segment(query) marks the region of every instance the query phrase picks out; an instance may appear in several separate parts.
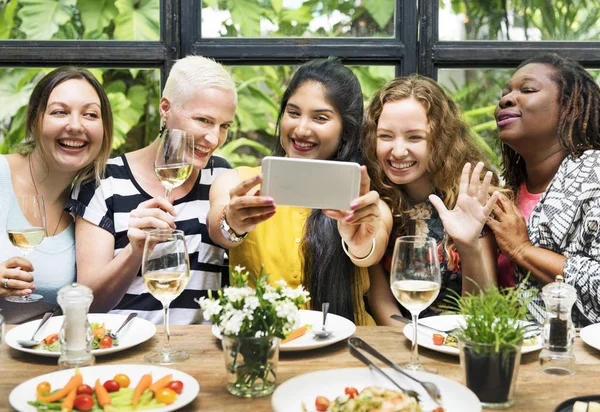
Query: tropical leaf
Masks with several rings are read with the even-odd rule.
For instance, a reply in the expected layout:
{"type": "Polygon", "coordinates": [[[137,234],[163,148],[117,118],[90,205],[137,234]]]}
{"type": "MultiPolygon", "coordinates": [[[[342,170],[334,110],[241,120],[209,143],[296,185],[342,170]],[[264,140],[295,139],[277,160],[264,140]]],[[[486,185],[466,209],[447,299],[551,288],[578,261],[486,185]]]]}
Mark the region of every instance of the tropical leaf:
{"type": "Polygon", "coordinates": [[[10,37],[11,31],[14,25],[14,15],[17,5],[17,0],[13,0],[5,4],[0,5],[0,39],[9,39],[10,37]]]}
{"type": "Polygon", "coordinates": [[[31,80],[35,77],[35,72],[30,70],[22,69],[2,69],[4,72],[1,77],[0,88],[0,120],[14,116],[20,108],[27,105],[31,93],[35,85],[31,80]]]}
{"type": "Polygon", "coordinates": [[[388,23],[393,16],[394,15],[395,3],[394,1],[386,0],[364,0],[363,2],[364,6],[378,24],[380,28],[384,28],[388,23]]]}
{"type": "Polygon", "coordinates": [[[303,6],[299,8],[294,10],[284,10],[281,14],[280,22],[294,22],[298,24],[306,24],[310,23],[313,19],[312,11],[308,6],[303,6]]]}
{"type": "Polygon", "coordinates": [[[232,20],[235,25],[239,25],[240,31],[243,37],[260,37],[260,22],[262,7],[250,0],[228,0],[228,6],[232,20]]]}
{"type": "Polygon", "coordinates": [[[19,28],[25,34],[28,39],[41,40],[50,40],[58,31],[60,26],[68,22],[73,16],[76,0],[18,0],[22,7],[17,13],[22,22],[19,28]]]}
{"type": "Polygon", "coordinates": [[[122,92],[112,92],[108,94],[113,114],[114,128],[113,149],[116,149],[124,143],[128,132],[139,123],[140,117],[144,114],[147,91],[143,86],[133,86],[128,91],[127,96],[122,92]]]}
{"type": "Polygon", "coordinates": [[[77,0],[77,7],[79,11],[83,25],[85,29],[85,33],[90,33],[95,31],[102,32],[112,21],[118,13],[118,11],[114,4],[116,0],[77,0]]]}
{"type": "Polygon", "coordinates": [[[114,38],[118,40],[155,41],[160,39],[160,21],[159,17],[160,9],[160,5],[158,1],[154,0],[115,0],[115,5],[119,13],[114,20],[115,25],[114,38]]]}

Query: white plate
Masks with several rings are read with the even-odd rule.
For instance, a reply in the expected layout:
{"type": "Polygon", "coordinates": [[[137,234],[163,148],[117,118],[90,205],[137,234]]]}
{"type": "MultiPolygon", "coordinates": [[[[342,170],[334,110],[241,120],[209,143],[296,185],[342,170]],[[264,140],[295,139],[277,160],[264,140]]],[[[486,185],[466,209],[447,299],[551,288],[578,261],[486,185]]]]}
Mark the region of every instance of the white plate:
{"type": "Polygon", "coordinates": [[[597,324],[590,325],[581,329],[579,333],[580,338],[588,345],[600,351],[600,323],[597,324]]]}
{"type": "MultiPolygon", "coordinates": [[[[419,324],[430,326],[442,330],[450,330],[461,325],[463,321],[463,315],[440,315],[419,319],[419,324]]],[[[418,345],[435,351],[458,356],[459,354],[459,349],[454,347],[443,345],[433,345],[433,336],[434,332],[425,328],[419,328],[417,338],[418,345]]],[[[536,351],[541,350],[543,346],[542,338],[540,334],[537,338],[536,344],[532,345],[522,346],[521,352],[524,354],[536,351]]],[[[403,329],[404,336],[412,342],[413,336],[413,329],[412,324],[406,324],[403,329]]]]}
{"type": "MultiPolygon", "coordinates": [[[[326,338],[318,339],[309,331],[304,335],[280,346],[280,352],[295,351],[304,351],[324,347],[348,338],[356,331],[356,327],[354,323],[343,317],[333,314],[328,314],[326,322],[327,329],[333,331],[332,335],[326,338]]],[[[300,324],[303,325],[309,324],[316,328],[320,328],[322,324],[322,312],[309,310],[300,310],[300,324]]],[[[212,330],[213,335],[221,340],[221,334],[219,328],[214,324],[212,330]]]]}
{"type": "MultiPolygon", "coordinates": [[[[131,387],[135,387],[144,374],[151,373],[154,380],[169,374],[173,374],[173,380],[180,380],[183,384],[183,390],[175,402],[162,408],[152,409],[153,412],[164,412],[177,410],[193,401],[197,396],[200,390],[199,383],[191,376],[183,372],[165,367],[150,365],[106,365],[78,368],[83,377],[83,383],[93,386],[97,378],[102,382],[113,378],[116,374],[123,373],[127,374],[131,381],[131,387]]],[[[22,383],[12,390],[9,396],[9,402],[13,408],[21,412],[36,412],[36,408],[26,402],[34,401],[36,397],[36,388],[38,384],[45,381],[50,382],[54,389],[63,387],[75,373],[75,369],[68,369],[39,376],[22,383]]]]}
{"type": "MultiPolygon", "coordinates": [[[[142,318],[136,317],[120,331],[118,337],[119,345],[108,349],[100,349],[92,350],[92,354],[96,356],[100,356],[124,350],[144,342],[152,337],[156,332],[156,328],[154,324],[142,318]]],[[[5,340],[8,345],[14,349],[20,351],[42,356],[53,357],[59,357],[62,353],[30,348],[25,348],[18,344],[16,340],[29,340],[32,336],[39,324],[40,320],[36,320],[12,328],[5,336],[5,340]]],[[[116,332],[127,316],[115,314],[88,314],[88,321],[91,323],[104,323],[106,328],[116,332]]],[[[64,316],[56,316],[49,319],[48,321],[36,335],[36,339],[42,340],[51,333],[58,333],[63,323],[64,316]]]]}
{"type": "MultiPolygon", "coordinates": [[[[272,406],[275,412],[302,412],[302,401],[306,406],[309,412],[315,411],[315,400],[317,396],[326,396],[330,401],[344,394],[344,389],[349,386],[354,387],[360,391],[366,387],[374,385],[397,390],[395,386],[379,373],[368,368],[347,368],[318,371],[297,376],[286,381],[278,387],[272,397],[272,406]]],[[[422,372],[410,372],[415,378],[431,382],[437,385],[441,392],[445,412],[480,412],[481,408],[479,400],[473,392],[459,383],[444,377],[422,372]]],[[[389,368],[384,368],[385,372],[395,380],[400,386],[417,391],[421,396],[421,404],[424,411],[430,411],[437,407],[421,386],[389,368]]]]}

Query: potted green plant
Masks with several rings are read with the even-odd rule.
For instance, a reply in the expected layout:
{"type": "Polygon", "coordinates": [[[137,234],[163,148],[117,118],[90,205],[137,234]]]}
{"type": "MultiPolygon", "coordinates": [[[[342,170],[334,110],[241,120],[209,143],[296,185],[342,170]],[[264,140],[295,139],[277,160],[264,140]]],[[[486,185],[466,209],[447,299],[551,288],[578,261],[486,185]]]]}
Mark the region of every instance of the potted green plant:
{"type": "Polygon", "coordinates": [[[218,326],[222,337],[223,350],[227,375],[227,389],[232,394],[243,397],[255,397],[268,395],[274,392],[280,340],[300,325],[299,308],[307,302],[309,293],[300,286],[291,289],[281,280],[275,287],[267,283],[268,275],[259,274],[258,278],[238,265],[232,272],[231,286],[220,290],[215,298],[209,293],[209,298],[200,298],[198,302],[203,311],[203,317],[218,326]],[[249,286],[248,278],[254,279],[254,287],[249,286]]]}
{"type": "Polygon", "coordinates": [[[521,346],[524,340],[525,326],[524,321],[527,314],[527,305],[534,296],[533,290],[526,290],[519,286],[500,290],[494,286],[483,292],[475,294],[466,293],[462,296],[452,295],[448,298],[446,307],[463,315],[465,321],[454,333],[459,342],[460,362],[464,373],[466,386],[476,394],[485,408],[503,409],[512,406],[514,402],[514,392],[521,354],[521,346]]]}

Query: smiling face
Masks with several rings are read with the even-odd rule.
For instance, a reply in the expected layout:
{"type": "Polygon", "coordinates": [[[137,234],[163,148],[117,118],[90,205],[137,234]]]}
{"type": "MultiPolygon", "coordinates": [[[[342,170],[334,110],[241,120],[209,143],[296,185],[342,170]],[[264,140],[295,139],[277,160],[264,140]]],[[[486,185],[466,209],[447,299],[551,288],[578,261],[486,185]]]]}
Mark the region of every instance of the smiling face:
{"type": "Polygon", "coordinates": [[[71,79],[59,84],[51,92],[42,118],[40,142],[47,161],[50,167],[54,167],[66,172],[76,172],[93,162],[101,150],[104,133],[100,99],[96,91],[85,79],[71,79]]]}
{"type": "Polygon", "coordinates": [[[331,158],[337,151],[341,139],[342,127],[342,120],[340,115],[327,99],[324,87],[319,83],[310,81],[301,85],[289,98],[281,121],[280,142],[287,155],[292,158],[300,158],[326,160],[331,158]]]}
{"type": "Polygon", "coordinates": [[[385,103],[377,124],[377,133],[376,150],[377,158],[389,180],[397,185],[403,185],[409,196],[413,200],[422,201],[431,193],[432,187],[429,181],[427,171],[427,165],[430,154],[429,146],[427,141],[428,135],[428,118],[424,107],[415,98],[411,98],[385,103]]]}
{"type": "Polygon", "coordinates": [[[228,130],[233,122],[236,108],[236,101],[234,92],[216,87],[207,87],[197,92],[180,107],[174,105],[165,97],[161,98],[160,107],[161,116],[165,119],[167,128],[181,129],[194,136],[194,159],[193,166],[196,170],[204,168],[215,150],[226,142],[228,130]]]}
{"type": "Polygon", "coordinates": [[[553,68],[547,64],[533,63],[526,65],[513,74],[508,83],[503,90],[501,98],[495,112],[500,140],[518,152],[522,150],[536,150],[540,147],[546,147],[558,141],[557,127],[560,108],[558,101],[559,89],[552,77],[555,73],[553,68]]]}

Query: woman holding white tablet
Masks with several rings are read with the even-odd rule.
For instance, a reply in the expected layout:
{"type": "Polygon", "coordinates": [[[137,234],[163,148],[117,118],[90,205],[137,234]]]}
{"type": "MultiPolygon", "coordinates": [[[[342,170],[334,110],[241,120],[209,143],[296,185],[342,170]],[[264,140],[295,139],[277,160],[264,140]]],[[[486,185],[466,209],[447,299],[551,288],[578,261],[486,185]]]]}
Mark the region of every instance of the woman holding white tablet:
{"type": "MultiPolygon", "coordinates": [[[[261,168],[242,167],[222,174],[215,180],[210,193],[210,211],[207,219],[210,235],[213,241],[229,249],[230,264],[243,266],[257,277],[262,270],[272,284],[284,279],[291,286],[304,285],[311,294],[311,307],[320,311],[322,302],[330,302],[330,311],[352,320],[359,325],[374,324],[373,320],[365,311],[363,296],[369,287],[367,267],[379,261],[383,255],[391,227],[391,215],[386,205],[380,201],[378,193],[370,190],[370,181],[364,166],[361,171],[361,183],[359,197],[348,205],[348,210],[325,210],[276,205],[273,199],[259,194],[257,187],[262,181],[261,168]]],[[[363,117],[363,100],[360,85],[355,75],[334,58],[306,62],[298,68],[283,96],[276,129],[279,133],[280,145],[272,154],[294,158],[360,162],[361,128],[363,117]]]]}

